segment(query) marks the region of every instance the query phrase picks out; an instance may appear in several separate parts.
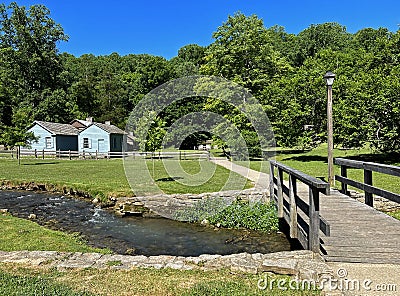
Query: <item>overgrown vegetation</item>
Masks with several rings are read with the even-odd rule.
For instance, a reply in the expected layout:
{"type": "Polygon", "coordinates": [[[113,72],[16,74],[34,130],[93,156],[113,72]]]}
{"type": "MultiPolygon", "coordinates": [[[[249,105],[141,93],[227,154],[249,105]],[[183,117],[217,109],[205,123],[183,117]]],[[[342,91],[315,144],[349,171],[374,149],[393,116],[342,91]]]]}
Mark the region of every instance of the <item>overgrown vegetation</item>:
{"type": "Polygon", "coordinates": [[[233,228],[243,228],[267,232],[278,231],[278,220],[275,206],[270,203],[252,202],[240,200],[236,200],[231,203],[222,198],[207,198],[198,202],[191,208],[179,211],[175,214],[175,219],[183,221],[194,222],[199,222],[208,221],[206,222],[220,227],[233,228]]]}

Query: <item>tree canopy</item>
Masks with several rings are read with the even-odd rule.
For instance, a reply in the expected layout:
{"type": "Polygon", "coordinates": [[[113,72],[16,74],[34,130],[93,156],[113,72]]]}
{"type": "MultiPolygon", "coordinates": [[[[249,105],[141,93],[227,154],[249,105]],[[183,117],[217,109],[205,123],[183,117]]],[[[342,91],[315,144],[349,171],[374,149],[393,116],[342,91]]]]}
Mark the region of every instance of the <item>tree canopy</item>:
{"type": "MultiPolygon", "coordinates": [[[[131,111],[149,91],[175,78],[196,75],[209,75],[226,78],[247,89],[261,103],[271,122],[278,146],[310,148],[326,140],[326,90],[322,76],[329,70],[337,75],[334,85],[334,143],[343,147],[356,148],[367,144],[381,151],[400,151],[400,31],[392,32],[385,28],[365,28],[353,34],[348,32],[345,27],[337,23],[312,24],[297,35],[287,33],[283,27],[277,26],[266,28],[262,20],[255,15],[247,16],[239,12],[231,16],[213,33],[213,43],[205,47],[190,43],[179,49],[177,56],[171,59],[145,54],[120,56],[117,52],[106,56],[84,55],[77,57],[67,53],[58,53],[57,44],[68,40],[61,26],[50,17],[50,12],[43,4],[26,8],[14,2],[8,6],[0,5],[0,143],[10,147],[23,144],[33,136],[25,132],[34,119],[66,123],[75,118],[93,117],[98,121],[110,121],[123,129],[131,111]]],[[[238,108],[211,98],[194,97],[185,99],[169,106],[158,115],[153,131],[162,135],[167,127],[189,112],[209,111],[216,112],[235,124],[240,129],[253,154],[258,154],[257,137],[254,130],[238,108]]],[[[210,131],[195,134],[187,138],[185,145],[190,147],[210,136],[210,131]]],[[[159,136],[149,135],[145,149],[157,149],[161,140],[159,136]]]]}

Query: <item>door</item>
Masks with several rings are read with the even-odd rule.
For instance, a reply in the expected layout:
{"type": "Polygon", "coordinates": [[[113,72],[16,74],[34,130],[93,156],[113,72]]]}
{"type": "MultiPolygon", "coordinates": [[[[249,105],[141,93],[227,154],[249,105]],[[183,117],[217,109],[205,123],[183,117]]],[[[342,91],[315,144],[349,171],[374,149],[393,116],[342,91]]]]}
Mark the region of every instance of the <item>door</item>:
{"type": "Polygon", "coordinates": [[[98,139],[98,152],[103,153],[103,152],[107,152],[106,150],[105,143],[104,139],[98,139]]]}

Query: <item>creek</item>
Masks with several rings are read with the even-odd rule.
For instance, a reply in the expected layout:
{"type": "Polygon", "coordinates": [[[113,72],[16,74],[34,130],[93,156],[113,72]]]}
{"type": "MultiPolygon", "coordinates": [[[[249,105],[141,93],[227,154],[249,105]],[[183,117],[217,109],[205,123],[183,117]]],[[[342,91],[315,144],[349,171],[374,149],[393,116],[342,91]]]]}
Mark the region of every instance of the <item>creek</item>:
{"type": "Polygon", "coordinates": [[[26,219],[32,214],[36,215],[34,221],[49,228],[69,232],[78,232],[89,245],[100,248],[108,248],[117,253],[121,254],[158,255],[195,256],[202,254],[219,254],[224,255],[243,252],[254,253],[268,253],[291,250],[291,246],[285,235],[281,233],[268,234],[255,231],[215,228],[210,226],[202,226],[197,224],[180,222],[163,218],[121,217],[115,216],[112,211],[102,209],[86,201],[58,195],[18,191],[0,191],[0,208],[7,209],[14,216],[26,219]]]}

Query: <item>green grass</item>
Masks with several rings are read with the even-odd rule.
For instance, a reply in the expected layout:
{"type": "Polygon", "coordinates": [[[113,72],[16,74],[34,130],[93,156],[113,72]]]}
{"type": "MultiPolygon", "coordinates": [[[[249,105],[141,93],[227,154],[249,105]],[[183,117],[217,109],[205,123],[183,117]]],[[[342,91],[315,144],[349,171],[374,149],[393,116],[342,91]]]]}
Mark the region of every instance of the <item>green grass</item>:
{"type": "Polygon", "coordinates": [[[168,194],[177,193],[192,193],[217,192],[222,190],[220,189],[231,190],[247,188],[251,188],[252,186],[250,181],[241,176],[211,162],[207,161],[156,161],[148,161],[147,164],[150,171],[152,171],[152,167],[154,162],[154,179],[163,192],[168,194]],[[224,188],[225,184],[228,187],[224,188]]]}
{"type": "MultiPolygon", "coordinates": [[[[257,286],[258,281],[265,276],[237,273],[233,273],[227,270],[211,271],[206,272],[197,270],[185,271],[166,269],[161,270],[136,268],[129,270],[104,269],[100,270],[93,269],[73,270],[66,272],[58,272],[52,269],[25,267],[15,264],[0,264],[0,295],[144,295],[158,296],[171,295],[184,295],[189,296],[202,295],[276,295],[280,296],[291,295],[320,295],[319,291],[293,291],[286,285],[287,291],[278,289],[275,284],[273,289],[260,290],[257,286]]],[[[269,275],[270,280],[284,280],[288,282],[290,278],[286,276],[269,275]]]]}
{"type": "MultiPolygon", "coordinates": [[[[17,160],[7,159],[0,159],[0,180],[6,180],[16,184],[31,182],[54,185],[59,192],[64,188],[77,190],[88,193],[93,197],[99,197],[104,200],[109,196],[131,196],[138,192],[132,191],[126,178],[122,159],[115,159],[107,160],[103,159],[97,160],[67,160],[49,159],[41,160],[23,158],[19,167],[17,160]]],[[[169,194],[176,193],[199,193],[220,191],[230,176],[232,184],[243,184],[247,188],[251,187],[251,183],[244,178],[212,163],[207,161],[166,161],[176,167],[182,166],[184,171],[179,173],[179,175],[170,176],[166,171],[163,165],[163,161],[154,160],[156,161],[147,161],[148,170],[152,172],[153,162],[155,166],[155,172],[154,176],[157,184],[164,192],[169,194]],[[200,162],[204,167],[202,173],[198,174],[200,167],[200,162]],[[187,186],[181,183],[187,183],[187,186]]],[[[140,165],[141,161],[131,162],[133,173],[139,176],[142,174],[140,165]]],[[[143,185],[145,187],[149,180],[145,180],[142,184],[138,184],[139,187],[143,185]]]]}
{"type": "Polygon", "coordinates": [[[73,296],[96,295],[91,293],[86,292],[76,291],[72,288],[62,284],[57,283],[56,284],[52,278],[39,276],[37,277],[33,277],[28,274],[24,275],[14,275],[4,271],[0,271],[0,295],[18,295],[31,296],[42,295],[73,296]]]}
{"type": "Polygon", "coordinates": [[[10,215],[0,215],[0,222],[1,235],[0,246],[0,250],[5,251],[15,251],[26,250],[30,251],[39,250],[69,252],[90,252],[111,253],[111,251],[107,249],[101,249],[89,247],[78,236],[48,229],[30,221],[14,217],[10,215]]]}
{"type": "Polygon", "coordinates": [[[55,185],[58,191],[65,187],[89,193],[93,197],[98,196],[102,198],[109,196],[132,196],[132,192],[126,179],[121,159],[107,160],[67,160],[47,159],[43,160],[29,159],[23,158],[19,167],[16,160],[6,159],[0,159],[0,180],[9,180],[16,183],[20,182],[32,182],[55,185]]]}
{"type": "Polygon", "coordinates": [[[392,212],[390,212],[386,213],[393,217],[399,220],[400,220],[400,211],[396,211],[392,212]]]}

